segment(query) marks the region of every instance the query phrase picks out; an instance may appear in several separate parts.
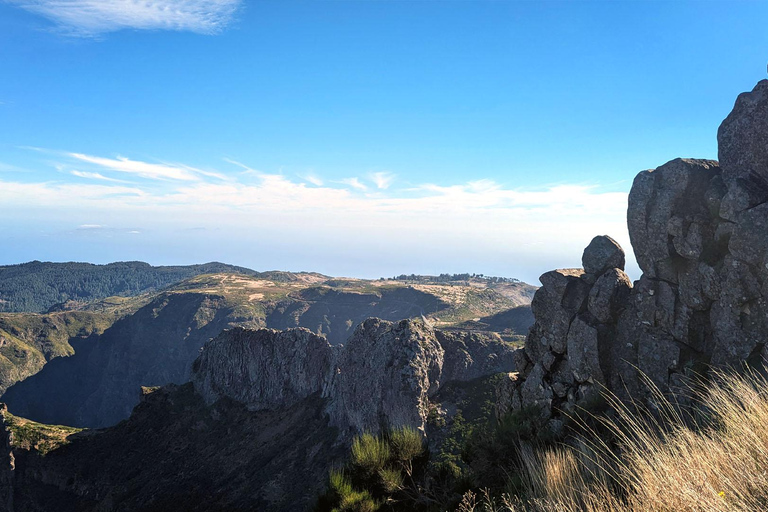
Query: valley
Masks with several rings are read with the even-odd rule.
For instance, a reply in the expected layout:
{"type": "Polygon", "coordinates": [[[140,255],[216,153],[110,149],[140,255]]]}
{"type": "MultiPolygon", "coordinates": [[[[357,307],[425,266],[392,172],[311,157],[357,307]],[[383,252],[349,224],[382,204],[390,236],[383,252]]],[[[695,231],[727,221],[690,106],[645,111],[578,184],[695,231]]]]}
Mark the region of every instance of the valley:
{"type": "Polygon", "coordinates": [[[408,318],[422,318],[439,329],[462,332],[494,332],[510,344],[520,343],[533,320],[528,305],[535,288],[524,283],[493,283],[481,278],[444,283],[332,278],[315,273],[255,272],[251,275],[224,273],[206,274],[186,279],[155,293],[63,303],[48,313],[0,313],[0,336],[9,341],[0,351],[4,357],[0,385],[4,393],[1,399],[18,415],[40,422],[94,428],[110,426],[128,417],[139,399],[137,392],[140,386],[158,386],[170,383],[183,384],[188,380],[191,365],[205,343],[225,329],[236,327],[282,329],[304,327],[326,338],[331,345],[343,344],[359,325],[370,316],[392,321],[408,318]],[[493,317],[502,314],[519,316],[518,322],[494,322],[493,317]]]}

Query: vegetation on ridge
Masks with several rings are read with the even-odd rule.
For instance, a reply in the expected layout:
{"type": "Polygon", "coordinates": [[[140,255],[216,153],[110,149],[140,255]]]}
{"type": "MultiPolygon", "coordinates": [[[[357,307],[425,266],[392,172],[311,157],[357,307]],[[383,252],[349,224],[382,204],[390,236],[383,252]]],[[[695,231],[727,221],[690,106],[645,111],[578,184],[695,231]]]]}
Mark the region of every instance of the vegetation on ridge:
{"type": "Polygon", "coordinates": [[[18,265],[0,266],[0,312],[44,312],[56,304],[72,301],[87,301],[114,296],[132,296],[162,288],[196,275],[218,272],[226,272],[253,275],[259,274],[249,269],[218,263],[183,266],[164,266],[154,267],[144,262],[120,262],[103,265],[84,263],[55,263],[34,261],[18,265]]]}
{"type": "Polygon", "coordinates": [[[51,425],[38,423],[27,419],[15,416],[5,411],[2,414],[6,428],[11,432],[11,446],[15,448],[20,448],[28,450],[35,450],[42,455],[46,455],[49,452],[59,447],[69,443],[69,436],[81,432],[83,429],[59,425],[51,425]]]}

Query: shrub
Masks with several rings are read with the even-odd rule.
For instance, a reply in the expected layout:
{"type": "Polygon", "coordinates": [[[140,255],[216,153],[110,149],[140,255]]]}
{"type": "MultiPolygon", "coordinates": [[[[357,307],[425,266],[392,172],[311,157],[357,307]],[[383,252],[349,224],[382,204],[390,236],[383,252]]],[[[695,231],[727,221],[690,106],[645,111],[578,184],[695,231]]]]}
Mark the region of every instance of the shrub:
{"type": "Polygon", "coordinates": [[[367,477],[375,475],[381,471],[387,463],[390,457],[390,448],[384,439],[374,436],[369,433],[366,433],[361,436],[354,438],[351,449],[351,464],[355,470],[360,472],[367,477]]]}
{"type": "Polygon", "coordinates": [[[412,504],[425,498],[422,493],[427,458],[427,451],[420,433],[414,429],[408,427],[394,430],[384,435],[378,436],[366,433],[354,439],[351,446],[349,460],[346,466],[346,471],[337,469],[330,472],[327,491],[319,498],[316,511],[348,511],[365,512],[378,510],[384,506],[388,510],[413,510],[412,504]]]}
{"type": "Polygon", "coordinates": [[[424,444],[421,434],[416,430],[410,427],[404,427],[391,432],[388,436],[388,440],[392,458],[401,463],[407,468],[406,471],[409,475],[413,471],[409,464],[425,451],[424,444]]]}

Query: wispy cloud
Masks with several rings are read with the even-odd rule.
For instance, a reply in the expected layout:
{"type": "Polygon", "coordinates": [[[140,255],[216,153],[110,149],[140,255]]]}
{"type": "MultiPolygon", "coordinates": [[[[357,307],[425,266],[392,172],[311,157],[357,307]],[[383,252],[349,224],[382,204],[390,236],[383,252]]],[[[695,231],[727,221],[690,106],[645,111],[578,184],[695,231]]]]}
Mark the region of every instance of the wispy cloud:
{"type": "Polygon", "coordinates": [[[224,157],[223,160],[224,161],[245,170],[246,173],[253,174],[262,174],[258,171],[236,160],[224,157]]]}
{"type": "Polygon", "coordinates": [[[313,173],[307,173],[305,174],[299,176],[299,177],[304,180],[316,186],[323,186],[324,183],[322,179],[313,173]]]}
{"type": "Polygon", "coordinates": [[[359,190],[364,191],[369,188],[364,184],[356,177],[352,177],[350,178],[346,178],[339,180],[339,183],[343,184],[355,189],[359,190]]]}
{"type": "Polygon", "coordinates": [[[389,188],[395,178],[394,174],[387,172],[375,172],[370,175],[371,180],[372,180],[378,189],[384,190],[389,188]]]}
{"type": "Polygon", "coordinates": [[[108,170],[118,172],[131,174],[148,179],[161,180],[188,181],[196,181],[200,179],[200,175],[210,175],[210,173],[182,165],[162,164],[157,164],[134,160],[119,156],[113,159],[88,155],[77,153],[68,153],[67,156],[83,162],[90,163],[108,170]]]}
{"type": "Polygon", "coordinates": [[[91,36],[123,29],[137,29],[190,31],[205,34],[213,34],[222,30],[232,19],[237,10],[243,4],[242,0],[49,0],[4,0],[7,2],[48,18],[65,31],[74,35],[91,36]]]}
{"type": "Polygon", "coordinates": [[[80,178],[89,179],[107,181],[117,183],[126,183],[126,181],[112,178],[105,176],[100,173],[96,172],[92,172],[73,170],[69,173],[80,178]]]}

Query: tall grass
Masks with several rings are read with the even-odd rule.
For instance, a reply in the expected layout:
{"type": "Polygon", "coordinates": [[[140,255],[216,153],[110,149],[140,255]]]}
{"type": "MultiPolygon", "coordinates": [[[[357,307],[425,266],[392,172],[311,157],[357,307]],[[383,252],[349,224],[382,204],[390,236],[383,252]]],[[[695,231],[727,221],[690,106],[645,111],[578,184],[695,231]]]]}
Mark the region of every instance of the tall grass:
{"type": "Polygon", "coordinates": [[[721,374],[715,376],[706,389],[698,393],[692,408],[684,409],[655,391],[653,414],[641,407],[627,406],[609,397],[617,413],[613,419],[599,419],[614,438],[610,443],[598,435],[585,436],[578,447],[566,446],[539,452],[530,449],[520,450],[528,495],[525,501],[505,497],[495,500],[486,495],[482,500],[472,496],[466,497],[459,510],[463,512],[509,511],[522,512],[569,511],[606,512],[756,512],[768,510],[768,380],[757,374],[721,374]]]}

